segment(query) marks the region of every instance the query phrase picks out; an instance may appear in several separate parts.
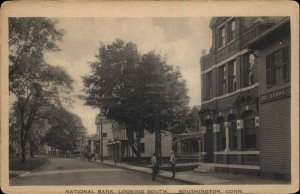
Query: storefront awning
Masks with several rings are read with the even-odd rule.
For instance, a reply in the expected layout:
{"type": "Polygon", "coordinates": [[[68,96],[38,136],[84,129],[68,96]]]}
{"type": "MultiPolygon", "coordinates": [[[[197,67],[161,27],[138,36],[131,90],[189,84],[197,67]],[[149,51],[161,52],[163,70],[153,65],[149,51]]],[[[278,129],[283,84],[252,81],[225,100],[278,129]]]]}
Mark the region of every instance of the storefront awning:
{"type": "Polygon", "coordinates": [[[122,142],[120,141],[113,141],[115,142],[110,142],[105,145],[109,146],[108,145],[118,144],[122,142]]]}
{"type": "Polygon", "coordinates": [[[197,140],[201,138],[201,134],[199,133],[193,133],[191,134],[183,134],[179,135],[173,139],[173,142],[178,142],[188,140],[197,140]]]}

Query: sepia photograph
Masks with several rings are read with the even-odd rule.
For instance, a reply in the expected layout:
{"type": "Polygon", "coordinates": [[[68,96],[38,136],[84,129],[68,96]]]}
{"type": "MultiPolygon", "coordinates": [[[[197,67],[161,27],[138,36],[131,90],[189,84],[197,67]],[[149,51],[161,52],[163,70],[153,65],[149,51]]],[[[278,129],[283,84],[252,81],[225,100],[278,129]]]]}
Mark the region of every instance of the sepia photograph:
{"type": "MultiPolygon", "coordinates": [[[[293,7],[293,12],[266,13],[264,9],[256,14],[237,14],[216,10],[209,14],[199,14],[196,8],[191,9],[196,13],[186,14],[187,9],[163,14],[172,5],[149,2],[149,8],[131,15],[131,11],[140,10],[143,2],[135,2],[136,7],[114,8],[129,12],[111,13],[107,10],[101,14],[96,11],[120,5],[112,2],[101,7],[90,3],[84,14],[71,6],[62,14],[64,7],[57,3],[57,13],[46,7],[33,14],[28,11],[18,13],[11,10],[26,10],[29,4],[10,3],[2,5],[1,27],[6,27],[1,34],[1,97],[1,186],[4,192],[29,193],[35,189],[36,193],[182,193],[231,193],[264,192],[263,188],[272,189],[288,193],[299,189],[299,120],[298,93],[295,99],[295,91],[299,90],[299,23],[299,11],[296,4],[287,3],[283,10],[293,7]],[[157,8],[157,14],[151,13],[151,8],[157,8]]],[[[202,10],[213,5],[196,3],[202,10]]]]}

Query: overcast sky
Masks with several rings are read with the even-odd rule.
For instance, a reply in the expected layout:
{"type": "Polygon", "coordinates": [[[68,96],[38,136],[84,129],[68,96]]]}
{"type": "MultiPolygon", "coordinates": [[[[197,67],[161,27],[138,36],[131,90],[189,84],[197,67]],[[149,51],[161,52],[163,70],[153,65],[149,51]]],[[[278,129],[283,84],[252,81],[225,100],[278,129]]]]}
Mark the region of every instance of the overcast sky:
{"type": "MultiPolygon", "coordinates": [[[[59,18],[59,22],[57,28],[65,30],[64,41],[57,43],[61,51],[47,54],[46,59],[50,64],[55,65],[63,66],[74,80],[75,95],[82,94],[81,90],[83,89],[82,76],[89,74],[90,70],[89,62],[93,62],[100,46],[100,41],[106,44],[111,44],[114,40],[118,38],[127,42],[131,41],[136,44],[140,53],[144,53],[154,50],[166,56],[170,65],[178,66],[183,76],[187,83],[188,91],[190,98],[190,106],[200,105],[200,66],[199,62],[202,48],[208,50],[211,45],[211,32],[209,28],[209,18],[59,18]]],[[[92,134],[96,132],[95,117],[99,110],[93,109],[91,107],[85,106],[83,101],[76,99],[71,111],[75,113],[81,117],[84,125],[88,129],[88,133],[92,134]]]]}

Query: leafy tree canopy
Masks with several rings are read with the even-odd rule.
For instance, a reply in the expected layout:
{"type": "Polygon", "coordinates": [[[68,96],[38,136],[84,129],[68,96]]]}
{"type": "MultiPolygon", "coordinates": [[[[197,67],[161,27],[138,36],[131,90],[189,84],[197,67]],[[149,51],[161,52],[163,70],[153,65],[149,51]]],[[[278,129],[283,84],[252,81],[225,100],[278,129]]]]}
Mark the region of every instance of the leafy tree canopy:
{"type": "Polygon", "coordinates": [[[86,95],[84,98],[87,105],[100,109],[108,118],[116,121],[127,128],[128,135],[129,139],[133,140],[133,135],[136,135],[135,139],[137,143],[135,149],[137,150],[139,142],[141,130],[145,129],[151,132],[155,132],[156,124],[161,129],[172,130],[176,129],[174,121],[180,122],[181,118],[186,114],[189,98],[187,94],[186,84],[182,77],[179,69],[175,69],[167,63],[166,59],[153,51],[142,55],[138,51],[136,45],[131,42],[126,43],[121,40],[117,40],[109,45],[102,44],[99,49],[99,53],[96,57],[96,61],[91,64],[92,73],[83,78],[86,95]]]}
{"type": "Polygon", "coordinates": [[[81,119],[76,115],[68,111],[63,108],[52,107],[51,111],[51,115],[48,122],[50,126],[48,131],[45,135],[43,139],[43,141],[52,147],[61,150],[67,151],[71,151],[79,148],[81,140],[86,134],[86,129],[83,125],[81,119]]]}
{"type": "Polygon", "coordinates": [[[49,114],[49,110],[52,106],[56,106],[60,107],[66,99],[64,95],[65,94],[69,95],[72,90],[72,83],[73,81],[63,68],[49,65],[45,60],[44,56],[45,52],[59,51],[56,42],[62,40],[64,31],[56,29],[56,25],[57,21],[47,18],[37,17],[35,18],[9,18],[9,89],[10,95],[14,95],[16,99],[12,106],[12,110],[16,112],[16,121],[18,128],[20,136],[20,143],[22,150],[22,161],[25,162],[25,147],[28,140],[28,136],[33,127],[41,119],[45,119],[49,114]]]}

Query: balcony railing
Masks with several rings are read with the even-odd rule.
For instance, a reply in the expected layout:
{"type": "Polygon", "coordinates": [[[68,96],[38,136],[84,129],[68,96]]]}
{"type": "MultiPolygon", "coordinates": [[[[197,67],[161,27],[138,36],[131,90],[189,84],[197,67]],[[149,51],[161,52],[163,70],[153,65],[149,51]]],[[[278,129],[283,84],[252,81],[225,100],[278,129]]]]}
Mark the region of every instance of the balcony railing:
{"type": "Polygon", "coordinates": [[[214,53],[210,53],[206,55],[201,58],[202,62],[202,70],[204,70],[208,68],[214,64],[214,53]]]}
{"type": "Polygon", "coordinates": [[[248,42],[254,39],[260,35],[264,32],[273,25],[271,24],[260,24],[258,23],[254,25],[250,28],[243,32],[243,34],[241,38],[242,46],[242,47],[246,47],[248,42]]]}

